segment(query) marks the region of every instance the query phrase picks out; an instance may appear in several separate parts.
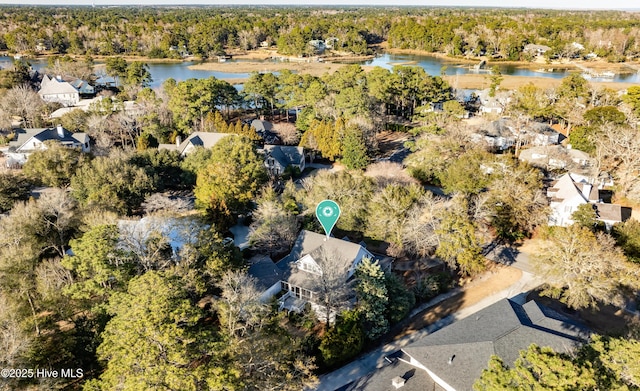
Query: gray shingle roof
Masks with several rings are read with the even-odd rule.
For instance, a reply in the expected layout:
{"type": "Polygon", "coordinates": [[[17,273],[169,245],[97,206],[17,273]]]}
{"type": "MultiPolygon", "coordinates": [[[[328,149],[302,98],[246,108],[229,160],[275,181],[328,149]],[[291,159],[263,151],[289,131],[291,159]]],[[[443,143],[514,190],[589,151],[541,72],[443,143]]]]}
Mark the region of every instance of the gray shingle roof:
{"type": "Polygon", "coordinates": [[[468,317],[463,319],[403,348],[404,352],[419,362],[456,390],[471,390],[473,384],[487,365],[491,355],[495,354],[501,357],[510,366],[519,356],[519,351],[526,349],[532,342],[541,346],[548,346],[559,352],[569,352],[588,338],[588,329],[555,312],[532,301],[523,305],[504,299],[468,317]]]}
{"type": "Polygon", "coordinates": [[[631,216],[631,208],[620,206],[622,205],[612,204],[599,203],[594,205],[596,205],[598,218],[602,220],[618,222],[622,222],[628,220],[631,216]]]}
{"type": "Polygon", "coordinates": [[[31,129],[16,129],[17,139],[9,143],[11,149],[19,149],[32,138],[34,138],[41,142],[44,142],[50,140],[54,140],[67,143],[80,143],[82,144],[86,142],[86,134],[82,133],[73,133],[63,128],[62,137],[59,135],[57,128],[33,128],[31,129]]]}
{"type": "Polygon", "coordinates": [[[183,154],[189,145],[200,146],[207,149],[211,148],[221,140],[225,137],[235,135],[230,133],[201,132],[194,132],[177,146],[174,144],[160,144],[158,147],[159,150],[165,149],[167,150],[176,151],[181,154],[183,154]]]}
{"type": "Polygon", "coordinates": [[[402,391],[410,391],[441,390],[429,376],[426,372],[400,360],[394,359],[392,362],[366,376],[359,379],[345,387],[344,391],[395,391],[395,387],[392,384],[392,379],[397,376],[401,377],[405,380],[405,384],[397,390],[402,391]]]}
{"type": "Polygon", "coordinates": [[[318,277],[311,273],[299,270],[295,266],[296,261],[308,254],[316,261],[322,261],[322,258],[328,254],[343,262],[342,266],[345,273],[345,281],[347,278],[347,272],[355,260],[364,253],[369,256],[374,257],[359,244],[331,237],[327,239],[325,235],[319,234],[311,231],[303,230],[299,235],[289,255],[278,262],[277,265],[283,272],[283,280],[288,281],[294,285],[312,290],[314,286],[314,280],[318,277]]]}
{"type": "Polygon", "coordinates": [[[302,159],[304,155],[304,151],[302,147],[289,146],[269,145],[264,145],[264,151],[278,162],[281,166],[285,168],[291,165],[295,165],[299,164],[302,159]]]}
{"type": "Polygon", "coordinates": [[[268,289],[276,283],[281,281],[283,272],[276,265],[267,255],[254,261],[249,268],[248,273],[252,277],[256,278],[258,287],[263,290],[268,289]]]}

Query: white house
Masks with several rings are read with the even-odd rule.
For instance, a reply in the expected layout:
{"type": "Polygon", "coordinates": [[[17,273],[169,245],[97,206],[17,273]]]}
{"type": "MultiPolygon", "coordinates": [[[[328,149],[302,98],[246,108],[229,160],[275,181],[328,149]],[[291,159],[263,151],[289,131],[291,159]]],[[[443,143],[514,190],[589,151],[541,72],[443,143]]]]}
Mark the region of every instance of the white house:
{"type": "Polygon", "coordinates": [[[539,146],[523,149],[518,156],[519,160],[524,161],[536,167],[548,170],[553,169],[561,169],[590,171],[596,165],[596,161],[586,153],[578,150],[565,148],[560,145],[548,145],[546,146],[539,146]]]}
{"type": "Polygon", "coordinates": [[[7,163],[8,166],[23,165],[26,161],[31,153],[37,150],[46,149],[45,142],[50,141],[58,142],[67,147],[72,148],[77,148],[86,153],[90,152],[90,139],[88,135],[84,133],[72,133],[60,125],[53,128],[16,129],[17,139],[9,143],[9,148],[6,154],[8,156],[7,163]]]}
{"type": "Polygon", "coordinates": [[[603,203],[600,194],[598,187],[593,185],[589,180],[582,176],[567,173],[551,184],[553,186],[547,190],[547,194],[550,199],[550,205],[552,212],[549,218],[549,225],[566,227],[573,224],[572,215],[577,210],[580,205],[587,204],[593,204],[594,209],[596,210],[597,220],[604,222],[607,229],[611,229],[614,224],[628,220],[631,216],[631,208],[624,207],[620,205],[603,203]]]}
{"type": "MultiPolygon", "coordinates": [[[[248,273],[255,278],[262,290],[261,300],[265,302],[284,291],[283,295],[279,299],[280,309],[298,312],[302,311],[308,302],[319,317],[326,319],[325,309],[319,304],[318,282],[325,273],[331,273],[339,279],[344,281],[344,285],[348,286],[357,267],[364,258],[378,259],[361,244],[331,237],[309,231],[303,230],[299,235],[289,255],[276,263],[266,256],[253,261],[248,273]],[[327,262],[330,262],[331,270],[326,270],[327,262]]],[[[348,290],[347,295],[353,298],[353,292],[348,290]]],[[[336,314],[328,314],[331,319],[336,314]]]]}
{"type": "Polygon", "coordinates": [[[549,221],[549,225],[562,226],[566,227],[574,223],[571,217],[580,205],[598,201],[598,189],[590,184],[586,181],[582,180],[578,182],[573,179],[570,173],[566,173],[551,185],[553,186],[547,190],[547,196],[550,197],[550,205],[552,212],[549,221]]]}
{"type": "Polygon", "coordinates": [[[528,53],[532,55],[539,56],[545,55],[544,54],[548,51],[552,49],[548,46],[544,45],[530,44],[528,44],[524,46],[523,51],[524,53],[528,53]]]}
{"type": "Polygon", "coordinates": [[[80,100],[80,92],[69,83],[61,80],[44,75],[41,83],[41,87],[38,94],[44,102],[58,102],[65,106],[75,106],[80,100]]]}

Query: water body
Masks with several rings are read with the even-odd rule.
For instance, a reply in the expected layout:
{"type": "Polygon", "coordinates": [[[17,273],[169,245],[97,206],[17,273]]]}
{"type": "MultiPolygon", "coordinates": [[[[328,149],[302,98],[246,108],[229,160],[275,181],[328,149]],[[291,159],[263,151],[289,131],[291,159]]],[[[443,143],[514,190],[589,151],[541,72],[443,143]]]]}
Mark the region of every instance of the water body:
{"type": "MultiPolygon", "coordinates": [[[[477,71],[472,69],[469,64],[456,64],[455,61],[446,61],[437,57],[425,55],[403,54],[395,54],[385,53],[380,56],[370,60],[360,63],[364,65],[379,66],[388,69],[392,69],[394,65],[399,65],[403,64],[421,66],[429,75],[440,75],[443,66],[447,67],[445,71],[446,75],[461,75],[477,73],[488,73],[488,70],[477,71]]],[[[519,67],[512,65],[499,65],[498,67],[503,75],[534,77],[543,77],[548,78],[561,79],[569,75],[570,71],[563,69],[555,69],[552,71],[540,71],[532,69],[519,67]]],[[[616,74],[613,79],[608,79],[594,78],[593,81],[607,81],[634,83],[640,83],[640,73],[631,73],[620,74],[616,74]]],[[[540,68],[548,69],[554,67],[551,65],[540,64],[540,68]]]]}
{"type": "MultiPolygon", "coordinates": [[[[402,64],[420,66],[430,75],[441,75],[442,66],[446,66],[445,74],[450,75],[462,75],[474,73],[479,73],[467,64],[458,64],[432,56],[425,55],[384,53],[376,58],[358,63],[362,65],[378,66],[388,69],[392,69],[394,65],[402,64]]],[[[182,81],[191,78],[206,78],[213,76],[219,79],[229,79],[248,78],[250,73],[236,73],[188,69],[197,62],[181,62],[179,63],[148,63],[149,69],[153,80],[151,87],[158,87],[169,78],[173,78],[177,81],[182,81]]],[[[570,72],[563,69],[543,72],[532,69],[518,67],[513,65],[502,65],[498,67],[503,75],[552,78],[559,79],[566,77],[570,72]]],[[[631,83],[640,83],[640,72],[631,73],[616,74],[614,78],[605,79],[595,78],[592,81],[609,81],[631,83]]],[[[29,60],[34,69],[39,70],[45,68],[47,64],[46,60],[29,60]]],[[[3,55],[0,59],[0,66],[10,63],[14,58],[3,55]]],[[[553,66],[540,64],[541,68],[549,68],[553,66]]],[[[481,70],[480,73],[486,74],[488,70],[481,70]]]]}

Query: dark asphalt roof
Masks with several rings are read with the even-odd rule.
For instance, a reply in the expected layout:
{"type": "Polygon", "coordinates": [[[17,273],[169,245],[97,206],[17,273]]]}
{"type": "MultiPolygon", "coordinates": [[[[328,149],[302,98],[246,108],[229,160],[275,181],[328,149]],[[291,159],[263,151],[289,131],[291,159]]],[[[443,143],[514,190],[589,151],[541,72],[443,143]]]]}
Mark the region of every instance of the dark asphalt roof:
{"type": "Polygon", "coordinates": [[[392,363],[389,363],[366,376],[359,379],[345,387],[343,391],[391,391],[397,389],[392,384],[392,379],[399,376],[405,381],[404,385],[397,390],[402,391],[412,391],[439,390],[442,388],[437,388],[435,383],[427,373],[423,370],[397,359],[393,359],[392,363]]]}
{"type": "Polygon", "coordinates": [[[303,157],[304,156],[302,147],[289,146],[269,145],[265,145],[264,148],[265,152],[275,159],[282,167],[286,167],[293,164],[299,164],[303,157]]]}
{"type": "Polygon", "coordinates": [[[253,264],[249,267],[248,274],[253,277],[256,278],[258,287],[264,290],[268,289],[282,279],[282,272],[271,259],[270,257],[264,256],[254,261],[253,264]]]}
{"type": "Polygon", "coordinates": [[[519,356],[519,352],[534,343],[540,346],[548,346],[559,352],[569,352],[589,337],[588,329],[555,312],[532,301],[523,305],[504,299],[468,317],[458,321],[403,348],[404,352],[419,362],[456,390],[471,390],[473,384],[487,366],[490,357],[494,354],[502,358],[506,364],[511,365],[519,356]]]}

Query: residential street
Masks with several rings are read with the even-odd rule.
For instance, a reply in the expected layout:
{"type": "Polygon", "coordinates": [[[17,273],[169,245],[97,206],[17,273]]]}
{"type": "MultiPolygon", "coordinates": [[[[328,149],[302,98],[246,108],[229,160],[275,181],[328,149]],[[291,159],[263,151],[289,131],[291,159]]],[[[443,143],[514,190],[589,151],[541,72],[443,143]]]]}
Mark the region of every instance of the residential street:
{"type": "MultiPolygon", "coordinates": [[[[403,347],[455,321],[466,317],[504,298],[513,298],[518,302],[524,302],[527,293],[539,285],[540,283],[533,274],[523,271],[517,281],[506,288],[491,294],[475,302],[468,302],[459,298],[477,291],[486,291],[487,288],[496,284],[496,280],[501,276],[486,279],[478,284],[471,286],[467,290],[455,289],[434,299],[410,314],[414,316],[424,309],[429,308],[437,313],[451,305],[459,305],[459,309],[454,313],[441,318],[427,327],[404,336],[400,339],[376,349],[364,355],[345,366],[333,372],[321,376],[319,386],[314,390],[321,391],[334,391],[371,372],[385,363],[385,357],[397,351],[403,347]]],[[[507,269],[511,269],[510,265],[507,269]]]]}

